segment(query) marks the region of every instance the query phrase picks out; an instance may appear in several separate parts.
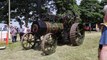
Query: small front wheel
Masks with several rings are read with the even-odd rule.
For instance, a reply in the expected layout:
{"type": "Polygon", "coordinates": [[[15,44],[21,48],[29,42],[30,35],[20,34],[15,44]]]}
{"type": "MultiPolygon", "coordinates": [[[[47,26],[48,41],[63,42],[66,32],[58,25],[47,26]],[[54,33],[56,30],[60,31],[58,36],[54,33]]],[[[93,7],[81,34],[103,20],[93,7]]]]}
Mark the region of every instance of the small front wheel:
{"type": "Polygon", "coordinates": [[[44,54],[47,55],[54,53],[57,45],[57,40],[55,40],[55,39],[52,34],[53,33],[49,33],[43,36],[42,37],[41,48],[44,54]]]}
{"type": "Polygon", "coordinates": [[[30,33],[27,33],[23,35],[21,42],[23,48],[27,50],[32,48],[35,44],[35,39],[34,35],[30,33]]]}

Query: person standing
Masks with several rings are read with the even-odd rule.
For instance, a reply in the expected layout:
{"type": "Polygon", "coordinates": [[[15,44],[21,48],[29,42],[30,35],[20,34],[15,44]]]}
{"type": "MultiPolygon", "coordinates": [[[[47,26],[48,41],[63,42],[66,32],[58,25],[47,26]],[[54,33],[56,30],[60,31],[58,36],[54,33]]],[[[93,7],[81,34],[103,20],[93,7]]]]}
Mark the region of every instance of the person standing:
{"type": "Polygon", "coordinates": [[[5,24],[2,28],[3,31],[7,31],[8,30],[8,26],[6,25],[5,24]]]}
{"type": "Polygon", "coordinates": [[[24,28],[20,27],[19,32],[20,38],[20,42],[22,38],[22,37],[24,34],[24,28]]]}
{"type": "Polygon", "coordinates": [[[105,16],[104,17],[104,21],[102,22],[105,22],[101,24],[102,26],[102,33],[99,43],[99,60],[107,60],[107,5],[105,5],[104,8],[104,12],[105,16]]]}
{"type": "Polygon", "coordinates": [[[16,28],[12,26],[10,29],[10,33],[12,38],[12,42],[16,42],[17,36],[17,32],[16,28]]]}

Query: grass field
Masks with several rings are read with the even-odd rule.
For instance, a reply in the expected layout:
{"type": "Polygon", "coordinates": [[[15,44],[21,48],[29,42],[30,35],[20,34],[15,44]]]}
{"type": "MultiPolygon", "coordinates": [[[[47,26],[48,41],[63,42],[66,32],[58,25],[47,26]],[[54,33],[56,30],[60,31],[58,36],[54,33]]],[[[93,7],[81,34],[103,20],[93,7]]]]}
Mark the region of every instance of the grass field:
{"type": "Polygon", "coordinates": [[[22,46],[21,46],[20,42],[14,43],[10,43],[6,49],[4,50],[0,50],[0,60],[98,60],[97,57],[97,53],[98,45],[100,37],[100,34],[102,33],[98,32],[90,32],[92,33],[86,32],[85,37],[84,43],[80,46],[74,46],[76,47],[72,46],[65,45],[61,46],[57,46],[56,52],[53,54],[47,56],[43,56],[41,55],[41,51],[33,50],[34,49],[27,50],[23,50],[22,46]]]}

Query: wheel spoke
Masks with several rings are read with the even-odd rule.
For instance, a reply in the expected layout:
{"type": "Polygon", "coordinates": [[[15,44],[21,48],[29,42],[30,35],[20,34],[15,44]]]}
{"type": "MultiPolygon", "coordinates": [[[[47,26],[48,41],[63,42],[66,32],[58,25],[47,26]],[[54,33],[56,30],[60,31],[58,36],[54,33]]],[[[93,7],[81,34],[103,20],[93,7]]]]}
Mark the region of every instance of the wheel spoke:
{"type": "Polygon", "coordinates": [[[27,47],[28,47],[28,43],[25,43],[24,46],[27,47]]]}

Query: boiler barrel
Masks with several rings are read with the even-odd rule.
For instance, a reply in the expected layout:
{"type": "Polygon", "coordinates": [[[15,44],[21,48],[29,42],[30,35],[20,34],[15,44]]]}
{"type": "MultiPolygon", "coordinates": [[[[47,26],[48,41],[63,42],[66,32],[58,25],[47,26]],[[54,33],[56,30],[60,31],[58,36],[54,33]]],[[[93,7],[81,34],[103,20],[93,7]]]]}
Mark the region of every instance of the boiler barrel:
{"type": "Polygon", "coordinates": [[[64,28],[62,23],[57,23],[49,22],[40,20],[38,21],[33,22],[31,30],[33,33],[37,33],[41,35],[48,33],[51,33],[49,32],[53,33],[57,33],[59,31],[63,30],[64,28]]]}

